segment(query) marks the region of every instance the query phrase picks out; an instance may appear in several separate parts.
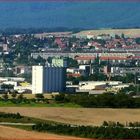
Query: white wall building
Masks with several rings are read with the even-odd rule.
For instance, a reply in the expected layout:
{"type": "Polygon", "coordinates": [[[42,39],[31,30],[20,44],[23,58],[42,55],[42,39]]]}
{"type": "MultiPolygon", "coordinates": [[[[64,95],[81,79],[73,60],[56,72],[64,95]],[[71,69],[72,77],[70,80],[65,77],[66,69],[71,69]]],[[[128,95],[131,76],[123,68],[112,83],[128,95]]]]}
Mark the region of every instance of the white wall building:
{"type": "Polygon", "coordinates": [[[32,69],[32,93],[35,94],[43,93],[43,77],[44,69],[43,71],[44,67],[42,66],[33,66],[32,69]]]}

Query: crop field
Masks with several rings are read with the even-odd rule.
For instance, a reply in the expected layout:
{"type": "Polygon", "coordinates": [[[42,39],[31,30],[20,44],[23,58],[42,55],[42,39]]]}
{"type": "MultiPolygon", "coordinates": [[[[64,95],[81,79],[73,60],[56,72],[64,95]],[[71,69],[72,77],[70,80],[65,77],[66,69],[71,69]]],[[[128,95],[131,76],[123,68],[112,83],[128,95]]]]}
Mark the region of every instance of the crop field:
{"type": "Polygon", "coordinates": [[[65,136],[56,135],[54,134],[42,133],[30,131],[22,130],[15,128],[13,128],[5,126],[0,126],[0,140],[91,140],[89,139],[84,138],[80,138],[65,136]]]}
{"type": "Polygon", "coordinates": [[[88,34],[96,36],[98,35],[105,34],[109,34],[113,35],[118,34],[118,35],[125,34],[126,36],[135,37],[139,37],[140,35],[140,29],[102,29],[98,30],[90,30],[82,31],[76,34],[79,35],[83,35],[84,36],[88,34]]]}
{"type": "Polygon", "coordinates": [[[19,112],[22,115],[37,118],[59,122],[71,124],[84,125],[100,125],[104,122],[102,121],[111,121],[123,123],[130,122],[140,122],[140,109],[98,109],[80,108],[71,108],[53,107],[1,107],[0,110],[0,112],[8,112],[15,113],[19,112]]]}

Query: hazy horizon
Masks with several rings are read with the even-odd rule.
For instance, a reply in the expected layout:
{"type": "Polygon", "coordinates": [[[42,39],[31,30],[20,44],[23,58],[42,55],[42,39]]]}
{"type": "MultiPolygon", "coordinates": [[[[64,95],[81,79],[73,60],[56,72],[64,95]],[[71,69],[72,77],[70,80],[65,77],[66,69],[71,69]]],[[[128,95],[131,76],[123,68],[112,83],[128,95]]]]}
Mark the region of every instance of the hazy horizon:
{"type": "Polygon", "coordinates": [[[11,28],[55,28],[59,27],[76,28],[82,28],[86,29],[93,28],[127,28],[140,27],[140,20],[139,22],[140,16],[139,12],[140,10],[140,3],[138,2],[104,2],[64,2],[60,1],[62,2],[17,2],[19,3],[13,2],[0,2],[0,29],[11,28]]]}

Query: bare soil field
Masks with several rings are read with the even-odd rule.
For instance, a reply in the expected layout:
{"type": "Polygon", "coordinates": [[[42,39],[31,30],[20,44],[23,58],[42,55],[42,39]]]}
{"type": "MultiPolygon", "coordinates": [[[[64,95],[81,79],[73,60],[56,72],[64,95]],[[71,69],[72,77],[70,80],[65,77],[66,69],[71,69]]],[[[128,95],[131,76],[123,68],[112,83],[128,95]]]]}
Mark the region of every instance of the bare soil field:
{"type": "Polygon", "coordinates": [[[76,34],[79,35],[84,35],[82,36],[89,35],[94,35],[95,36],[103,34],[112,34],[112,35],[116,34],[121,35],[122,33],[128,36],[133,37],[140,37],[140,29],[101,29],[99,30],[90,30],[82,31],[76,34]]]}
{"type": "Polygon", "coordinates": [[[80,138],[65,136],[61,136],[53,134],[42,133],[29,131],[17,129],[18,128],[13,128],[4,126],[0,126],[0,140],[91,140],[89,139],[84,138],[80,138]]]}
{"type": "Polygon", "coordinates": [[[45,120],[49,120],[66,123],[72,124],[85,125],[100,125],[104,122],[102,121],[115,121],[115,122],[119,121],[120,123],[133,122],[140,122],[140,109],[101,109],[77,108],[67,108],[49,107],[0,107],[0,112],[10,112],[15,113],[19,112],[21,115],[28,116],[36,118],[44,119],[45,120]]]}

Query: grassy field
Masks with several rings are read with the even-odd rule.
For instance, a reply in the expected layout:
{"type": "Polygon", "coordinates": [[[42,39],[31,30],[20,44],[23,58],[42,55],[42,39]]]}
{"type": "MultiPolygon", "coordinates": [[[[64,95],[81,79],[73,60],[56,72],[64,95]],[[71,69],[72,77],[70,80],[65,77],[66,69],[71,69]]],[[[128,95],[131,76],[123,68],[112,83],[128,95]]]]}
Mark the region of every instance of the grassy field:
{"type": "Polygon", "coordinates": [[[0,112],[9,112],[16,113],[18,112],[22,115],[37,118],[41,119],[48,120],[65,123],[83,125],[100,125],[104,122],[102,121],[111,121],[123,123],[130,122],[140,122],[140,109],[96,109],[78,108],[68,108],[52,107],[54,108],[46,107],[41,107],[43,108],[37,107],[1,107],[0,110],[0,112]]]}

